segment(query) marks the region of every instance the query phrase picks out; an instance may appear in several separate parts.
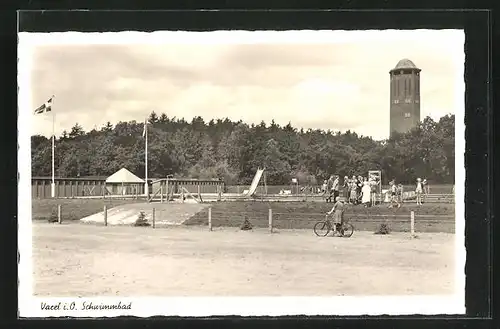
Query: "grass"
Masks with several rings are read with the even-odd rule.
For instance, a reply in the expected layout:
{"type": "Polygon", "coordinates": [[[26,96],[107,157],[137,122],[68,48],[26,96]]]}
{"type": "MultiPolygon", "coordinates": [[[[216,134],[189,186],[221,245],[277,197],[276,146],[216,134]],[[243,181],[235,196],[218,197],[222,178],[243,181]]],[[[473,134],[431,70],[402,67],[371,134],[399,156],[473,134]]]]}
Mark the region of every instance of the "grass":
{"type": "MultiPolygon", "coordinates": [[[[223,202],[211,204],[212,212],[212,226],[239,227],[243,222],[246,215],[254,227],[268,227],[268,217],[269,209],[272,208],[273,227],[280,229],[312,229],[316,222],[325,218],[325,213],[331,209],[332,204],[313,202],[255,202],[223,202]]],[[[386,205],[367,208],[360,206],[352,206],[347,208],[345,215],[358,230],[375,232],[382,223],[387,223],[391,231],[400,232],[406,232],[410,230],[410,212],[415,211],[415,231],[420,232],[433,232],[454,233],[455,225],[455,204],[425,204],[420,207],[413,203],[405,204],[400,208],[389,209],[386,205]]],[[[203,209],[184,223],[186,225],[207,225],[208,219],[208,209],[203,209]]]]}
{"type": "MultiPolygon", "coordinates": [[[[247,202],[220,202],[212,204],[212,227],[237,227],[241,226],[246,215],[254,227],[268,227],[268,214],[271,207],[273,215],[273,227],[280,229],[311,229],[316,222],[325,218],[325,213],[331,209],[332,204],[317,202],[272,202],[251,201],[247,202]]],[[[415,231],[420,232],[435,232],[454,233],[455,228],[454,217],[454,204],[441,204],[435,203],[418,206],[413,203],[408,203],[397,209],[389,209],[385,206],[378,206],[371,208],[365,208],[361,206],[352,206],[347,209],[345,215],[355,227],[356,231],[368,231],[375,232],[381,223],[387,223],[392,232],[406,232],[410,230],[410,211],[415,211],[415,231]]],[[[102,211],[105,204],[109,208],[125,204],[144,202],[143,200],[95,199],[33,199],[32,204],[32,220],[48,220],[57,216],[57,206],[61,204],[63,220],[77,220],[102,211]]],[[[187,220],[184,225],[208,225],[208,208],[205,208],[187,220]]]]}
{"type": "Polygon", "coordinates": [[[144,200],[137,200],[131,199],[127,200],[119,199],[32,199],[32,220],[48,220],[52,217],[57,216],[57,211],[58,205],[61,205],[61,215],[64,220],[79,220],[83,218],[102,211],[105,204],[108,208],[110,208],[125,204],[144,202],[144,200]]]}

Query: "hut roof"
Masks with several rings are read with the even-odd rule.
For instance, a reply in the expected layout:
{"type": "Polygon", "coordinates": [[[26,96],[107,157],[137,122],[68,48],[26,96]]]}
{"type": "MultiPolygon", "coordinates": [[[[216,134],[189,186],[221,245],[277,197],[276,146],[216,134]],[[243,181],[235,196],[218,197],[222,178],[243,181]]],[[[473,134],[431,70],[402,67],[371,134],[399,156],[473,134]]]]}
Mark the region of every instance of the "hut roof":
{"type": "Polygon", "coordinates": [[[144,180],[138,177],[126,169],[127,168],[123,168],[118,171],[110,176],[106,179],[106,183],[144,183],[144,180]]]}

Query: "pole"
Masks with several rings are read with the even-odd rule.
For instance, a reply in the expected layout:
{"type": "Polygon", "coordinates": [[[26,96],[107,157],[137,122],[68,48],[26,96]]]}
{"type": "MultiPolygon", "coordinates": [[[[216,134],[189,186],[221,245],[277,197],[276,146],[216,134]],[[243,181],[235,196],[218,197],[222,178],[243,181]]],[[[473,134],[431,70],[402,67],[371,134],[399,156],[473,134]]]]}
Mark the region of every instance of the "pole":
{"type": "Polygon", "coordinates": [[[51,193],[51,197],[55,199],[55,114],[52,110],[52,174],[51,193]]]}
{"type": "MultiPolygon", "coordinates": [[[[166,190],[167,199],[166,201],[168,202],[169,197],[168,196],[168,184],[169,186],[168,181],[168,177],[167,179],[166,187],[167,191],[166,190]]],[[[163,193],[163,188],[161,191],[162,195],[163,193]]],[[[161,198],[162,200],[163,203],[163,197],[161,198]]]]}
{"type": "Polygon", "coordinates": [[[61,206],[62,205],[58,205],[58,223],[61,224],[62,222],[61,206]]]}
{"type": "Polygon", "coordinates": [[[148,197],[148,154],[148,142],[147,123],[147,119],[144,124],[145,140],[145,196],[148,197]]]}
{"type": "Polygon", "coordinates": [[[155,212],[156,212],[154,207],[152,210],[152,225],[154,229],[155,227],[155,214],[156,216],[155,212]]]}
{"type": "Polygon", "coordinates": [[[415,236],[414,223],[415,216],[414,211],[411,211],[410,216],[411,221],[410,225],[411,235],[413,237],[415,236]]]}
{"type": "Polygon", "coordinates": [[[211,212],[212,208],[210,207],[209,206],[208,213],[208,221],[209,231],[212,231],[212,210],[211,212]]]}
{"type": "Polygon", "coordinates": [[[104,222],[104,226],[107,226],[107,207],[105,204],[103,207],[104,222]]]}
{"type": "Polygon", "coordinates": [[[273,209],[269,208],[268,221],[269,219],[269,229],[270,233],[273,233],[273,229],[272,216],[272,210],[273,209]]]}

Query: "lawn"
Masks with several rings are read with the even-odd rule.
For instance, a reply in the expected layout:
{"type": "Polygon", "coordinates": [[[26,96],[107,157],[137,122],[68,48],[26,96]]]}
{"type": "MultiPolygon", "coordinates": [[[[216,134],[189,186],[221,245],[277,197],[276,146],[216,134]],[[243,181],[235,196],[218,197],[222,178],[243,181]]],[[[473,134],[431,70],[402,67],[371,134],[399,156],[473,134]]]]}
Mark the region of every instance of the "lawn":
{"type": "Polygon", "coordinates": [[[144,200],[139,200],[127,199],[129,200],[119,199],[32,199],[32,220],[47,220],[51,218],[57,218],[57,211],[58,205],[61,205],[61,215],[64,220],[79,220],[84,217],[103,211],[104,204],[109,208],[121,205],[140,202],[144,202],[144,200]]]}
{"type": "MultiPolygon", "coordinates": [[[[269,209],[272,209],[273,227],[280,229],[311,229],[318,220],[324,219],[326,213],[333,205],[322,202],[272,202],[249,201],[245,202],[219,202],[210,204],[212,216],[212,227],[240,227],[246,216],[255,227],[268,227],[268,219],[269,209]]],[[[388,223],[392,231],[406,232],[410,230],[410,212],[415,211],[415,231],[420,232],[434,232],[455,233],[454,204],[443,204],[435,203],[418,206],[413,203],[408,203],[397,209],[389,209],[385,206],[378,206],[370,208],[355,206],[347,208],[345,216],[354,224],[356,231],[375,231],[383,223],[388,223]]],[[[144,202],[143,200],[95,199],[34,199],[32,203],[33,220],[47,220],[51,218],[57,218],[57,206],[61,204],[61,212],[63,220],[77,220],[102,211],[105,204],[109,208],[125,204],[144,202]]],[[[190,226],[208,226],[208,208],[205,208],[187,220],[184,224],[190,226]]]]}
{"type": "MultiPolygon", "coordinates": [[[[311,229],[317,221],[325,218],[325,213],[331,209],[332,204],[316,202],[268,202],[253,201],[248,202],[219,202],[211,205],[212,226],[236,227],[241,225],[246,217],[256,227],[268,227],[268,219],[269,209],[272,209],[273,227],[280,229],[311,229]]],[[[381,223],[388,223],[392,231],[406,232],[410,230],[410,212],[415,211],[415,230],[422,232],[437,232],[454,233],[455,225],[455,204],[447,204],[431,203],[418,206],[413,203],[406,203],[400,208],[389,209],[386,205],[365,208],[361,206],[351,206],[346,210],[345,215],[353,224],[357,230],[370,231],[375,231],[381,223]]],[[[183,224],[187,225],[208,225],[208,207],[199,212],[183,224]]]]}

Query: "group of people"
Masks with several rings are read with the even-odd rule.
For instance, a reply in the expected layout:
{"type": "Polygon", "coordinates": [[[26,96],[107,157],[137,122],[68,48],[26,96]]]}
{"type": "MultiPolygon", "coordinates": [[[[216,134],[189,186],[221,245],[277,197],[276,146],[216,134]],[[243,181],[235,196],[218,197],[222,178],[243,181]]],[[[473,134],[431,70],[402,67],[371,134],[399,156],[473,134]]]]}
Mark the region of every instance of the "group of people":
{"type": "MultiPolygon", "coordinates": [[[[340,175],[331,175],[329,179],[325,180],[322,186],[321,191],[325,197],[327,203],[331,203],[336,201],[338,197],[342,197],[347,203],[355,205],[361,204],[368,208],[375,204],[377,192],[379,194],[380,183],[379,179],[373,175],[371,177],[354,175],[350,178],[346,175],[341,182],[340,175]]],[[[389,207],[399,207],[403,201],[403,191],[404,189],[402,184],[396,184],[395,178],[389,182],[391,199],[389,207]]],[[[422,205],[426,195],[428,194],[428,187],[427,180],[418,178],[416,184],[415,192],[417,205],[422,205]]]]}
{"type": "MultiPolygon", "coordinates": [[[[368,207],[370,202],[374,202],[373,196],[375,192],[373,188],[379,183],[374,177],[366,178],[354,176],[350,179],[345,175],[343,184],[345,200],[350,204],[354,204],[361,203],[368,207]]],[[[331,202],[332,196],[335,203],[332,208],[326,215],[334,214],[333,218],[334,228],[335,231],[339,230],[342,226],[344,219],[345,202],[339,197],[340,185],[340,180],[338,175],[332,175],[329,179],[325,181],[322,188],[327,197],[327,202],[331,202]]],[[[396,206],[398,209],[403,201],[403,184],[396,184],[395,179],[389,182],[391,195],[389,208],[396,206]]],[[[428,193],[428,185],[426,179],[417,178],[415,192],[417,205],[422,205],[423,201],[428,193]]]]}
{"type": "Polygon", "coordinates": [[[354,175],[350,178],[346,175],[341,183],[339,175],[331,175],[329,179],[324,181],[322,188],[322,192],[326,197],[326,202],[336,201],[342,191],[344,199],[350,204],[362,204],[366,207],[373,205],[375,201],[375,195],[377,192],[378,187],[380,183],[376,176],[366,177],[354,175]]]}
{"type": "MultiPolygon", "coordinates": [[[[391,193],[389,208],[396,207],[400,207],[403,202],[403,184],[396,184],[394,179],[389,182],[390,189],[391,193]]],[[[416,201],[417,205],[422,205],[426,195],[428,194],[428,184],[426,179],[417,178],[416,186],[415,191],[416,201]]]]}

